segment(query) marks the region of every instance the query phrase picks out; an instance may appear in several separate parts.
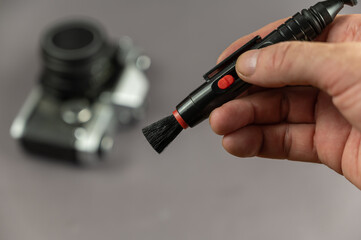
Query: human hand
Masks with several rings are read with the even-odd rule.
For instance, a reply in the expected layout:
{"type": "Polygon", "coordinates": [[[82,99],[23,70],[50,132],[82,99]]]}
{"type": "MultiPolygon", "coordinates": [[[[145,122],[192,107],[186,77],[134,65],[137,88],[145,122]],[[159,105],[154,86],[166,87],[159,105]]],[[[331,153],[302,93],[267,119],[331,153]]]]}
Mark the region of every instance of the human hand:
{"type": "MultiPolygon", "coordinates": [[[[210,117],[210,125],[215,133],[223,136],[223,147],[230,153],[239,157],[249,157],[256,156],[279,159],[286,159],[309,162],[322,163],[344,176],[361,190],[361,15],[345,15],[337,17],[334,21],[315,42],[288,42],[276,44],[260,50],[251,50],[242,55],[238,60],[236,69],[241,79],[260,87],[250,91],[248,95],[229,102],[213,111],[210,117]]],[[[279,20],[231,44],[221,55],[219,60],[223,59],[248,41],[256,35],[265,36],[285,20],[279,20]]]]}

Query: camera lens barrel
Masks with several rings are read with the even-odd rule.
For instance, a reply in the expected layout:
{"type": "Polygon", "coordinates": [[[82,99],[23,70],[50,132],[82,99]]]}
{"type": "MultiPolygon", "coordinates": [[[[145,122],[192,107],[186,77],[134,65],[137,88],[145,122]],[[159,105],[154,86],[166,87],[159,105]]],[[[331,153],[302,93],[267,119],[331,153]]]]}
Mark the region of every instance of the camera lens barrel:
{"type": "Polygon", "coordinates": [[[41,79],[41,83],[46,89],[63,97],[86,97],[90,98],[96,96],[103,86],[111,77],[114,71],[113,60],[116,48],[109,43],[102,27],[96,23],[88,21],[77,20],[75,21],[69,21],[58,24],[46,31],[41,42],[41,47],[44,70],[41,79]]]}

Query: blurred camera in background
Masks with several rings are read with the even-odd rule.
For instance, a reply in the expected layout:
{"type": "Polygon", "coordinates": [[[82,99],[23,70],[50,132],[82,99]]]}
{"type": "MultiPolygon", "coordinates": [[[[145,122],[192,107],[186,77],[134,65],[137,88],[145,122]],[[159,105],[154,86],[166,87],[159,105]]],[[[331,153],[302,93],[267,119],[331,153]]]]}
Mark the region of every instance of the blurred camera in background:
{"type": "Polygon", "coordinates": [[[109,41],[102,27],[97,23],[87,20],[75,20],[60,23],[47,30],[42,38],[41,45],[42,58],[44,67],[39,82],[31,92],[15,120],[10,130],[12,137],[20,141],[21,145],[30,152],[58,158],[66,159],[87,165],[96,163],[103,158],[104,154],[111,150],[113,146],[113,138],[117,125],[128,125],[142,118],[145,113],[145,105],[149,87],[149,82],[144,72],[150,67],[150,58],[142,54],[140,50],[133,45],[130,37],[125,37],[116,42],[109,41]]]}

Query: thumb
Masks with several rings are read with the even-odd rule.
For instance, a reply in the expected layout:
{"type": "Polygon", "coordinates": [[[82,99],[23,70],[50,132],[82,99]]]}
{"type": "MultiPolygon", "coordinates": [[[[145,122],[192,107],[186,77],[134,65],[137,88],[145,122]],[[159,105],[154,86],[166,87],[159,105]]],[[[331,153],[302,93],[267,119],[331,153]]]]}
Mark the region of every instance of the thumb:
{"type": "Polygon", "coordinates": [[[285,42],[261,49],[248,51],[239,57],[236,67],[238,75],[245,81],[257,85],[264,87],[282,87],[288,85],[310,85],[319,88],[331,96],[334,104],[348,121],[361,131],[361,93],[361,72],[359,64],[361,61],[361,43],[357,42],[340,43],[300,42],[285,42]]]}
{"type": "Polygon", "coordinates": [[[284,42],[261,49],[248,51],[239,57],[236,67],[238,75],[245,81],[263,87],[282,87],[288,85],[311,85],[320,89],[335,97],[339,94],[344,92],[359,81],[361,80],[360,68],[358,64],[361,60],[361,48],[359,43],[330,43],[308,42],[284,42]]]}

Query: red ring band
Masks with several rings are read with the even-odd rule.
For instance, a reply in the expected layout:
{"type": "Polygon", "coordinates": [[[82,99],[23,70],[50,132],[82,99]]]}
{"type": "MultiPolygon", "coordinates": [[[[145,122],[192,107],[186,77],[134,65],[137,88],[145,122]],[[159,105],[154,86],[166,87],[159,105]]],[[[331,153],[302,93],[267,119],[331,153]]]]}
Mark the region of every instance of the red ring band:
{"type": "Polygon", "coordinates": [[[188,128],[188,124],[186,123],[176,109],[174,112],[173,110],[173,114],[176,119],[178,122],[182,127],[184,129],[188,128]]]}

